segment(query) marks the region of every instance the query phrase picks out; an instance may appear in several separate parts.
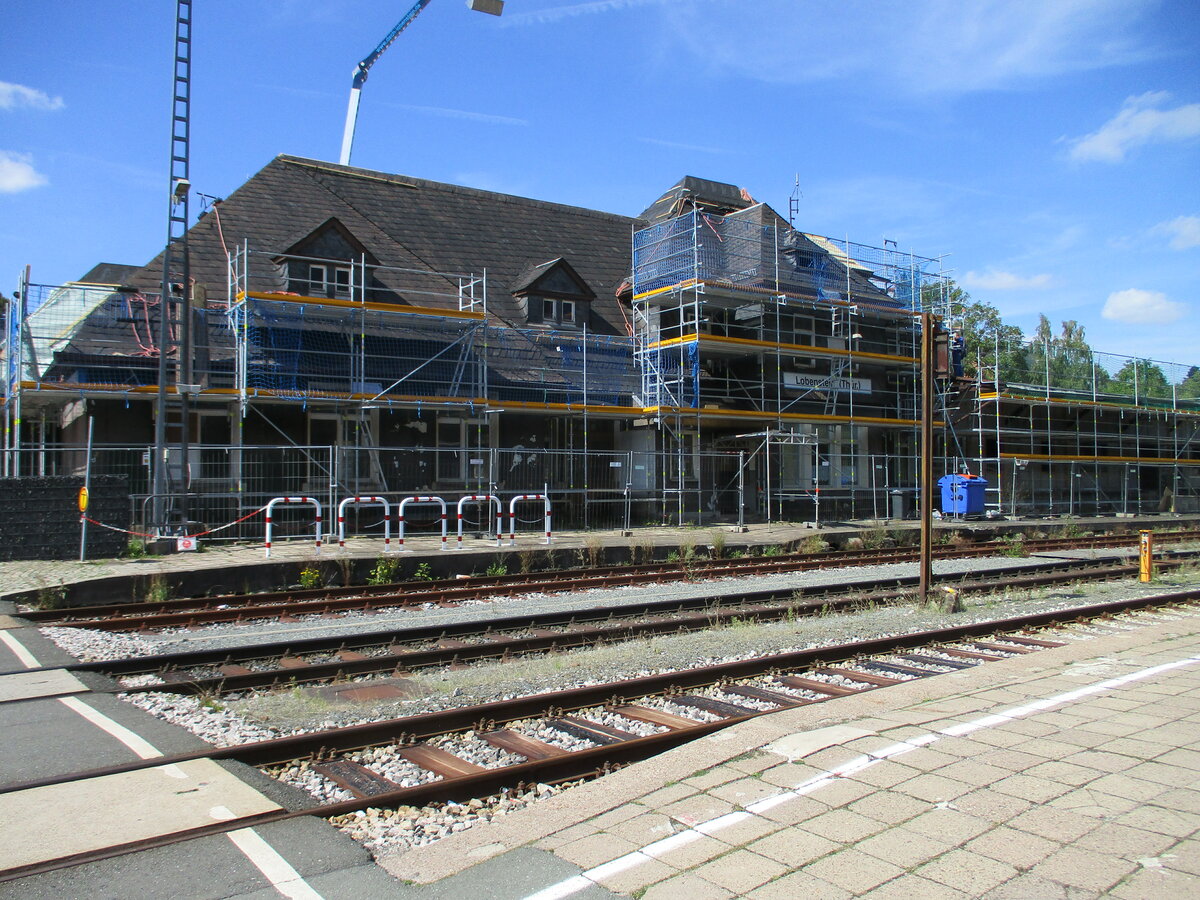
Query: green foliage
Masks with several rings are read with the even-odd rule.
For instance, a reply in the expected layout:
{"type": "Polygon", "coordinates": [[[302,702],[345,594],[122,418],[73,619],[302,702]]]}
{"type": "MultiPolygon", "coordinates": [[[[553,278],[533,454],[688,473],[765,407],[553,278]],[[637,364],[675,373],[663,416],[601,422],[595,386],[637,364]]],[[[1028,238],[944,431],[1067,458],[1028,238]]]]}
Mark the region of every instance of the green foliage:
{"type": "Polygon", "coordinates": [[[784,552],[783,548],[779,545],[768,545],[762,549],[761,555],[764,557],[775,557],[782,556],[784,552]]]}
{"type": "Polygon", "coordinates": [[[133,559],[139,559],[147,557],[147,550],[145,540],[141,538],[134,537],[129,540],[124,552],[122,555],[126,558],[133,559]]]}
{"type": "Polygon", "coordinates": [[[150,581],[145,598],[145,602],[155,603],[164,602],[170,598],[171,588],[162,575],[155,575],[150,577],[150,581]]]}
{"type": "Polygon", "coordinates": [[[300,571],[299,582],[302,588],[307,589],[317,588],[321,585],[322,579],[320,570],[311,566],[309,566],[300,571]]]}
{"type": "MultiPolygon", "coordinates": [[[[812,534],[803,539],[799,546],[799,552],[806,555],[813,555],[828,552],[831,548],[829,543],[819,534],[812,534]]],[[[780,555],[778,554],[772,554],[764,552],[764,555],[780,555]]]]}
{"type": "Polygon", "coordinates": [[[390,557],[379,557],[367,578],[367,584],[374,586],[390,584],[396,581],[396,574],[400,562],[398,558],[390,557]]]}
{"type": "Polygon", "coordinates": [[[1151,398],[1170,399],[1173,394],[1172,387],[1161,368],[1147,359],[1130,359],[1112,378],[1108,388],[1111,393],[1132,397],[1136,400],[1151,398]]]}
{"type": "Polygon", "coordinates": [[[1000,540],[1005,545],[1001,551],[1001,556],[1012,557],[1027,557],[1029,554],[1026,548],[1025,543],[1024,535],[1018,534],[1002,536],[1000,540]]]}
{"type": "Polygon", "coordinates": [[[412,580],[425,582],[432,581],[433,577],[430,565],[426,561],[418,564],[412,576],[412,580]]]}
{"type": "Polygon", "coordinates": [[[485,571],[486,576],[497,577],[507,575],[508,571],[506,563],[502,560],[497,559],[490,564],[485,571]]]}
{"type": "Polygon", "coordinates": [[[1181,399],[1196,399],[1200,398],[1200,367],[1192,366],[1189,370],[1187,375],[1177,389],[1177,397],[1181,399]]]}
{"type": "Polygon", "coordinates": [[[47,585],[42,577],[38,575],[37,580],[39,584],[36,603],[36,608],[44,610],[56,610],[64,607],[67,593],[65,585],[60,582],[53,586],[47,585]]]}
{"type": "Polygon", "coordinates": [[[870,550],[877,550],[882,548],[885,544],[888,538],[888,533],[883,527],[875,526],[877,527],[862,529],[859,533],[864,548],[870,550]]]}
{"type": "Polygon", "coordinates": [[[722,531],[717,530],[711,533],[711,550],[713,558],[719,559],[725,556],[727,539],[726,534],[722,531]]]}

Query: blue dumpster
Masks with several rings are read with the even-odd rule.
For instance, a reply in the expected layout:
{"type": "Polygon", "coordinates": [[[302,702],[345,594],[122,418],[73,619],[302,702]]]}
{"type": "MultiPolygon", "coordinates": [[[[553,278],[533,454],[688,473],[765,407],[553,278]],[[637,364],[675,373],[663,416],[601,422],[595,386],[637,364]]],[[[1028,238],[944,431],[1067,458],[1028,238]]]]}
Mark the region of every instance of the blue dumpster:
{"type": "Polygon", "coordinates": [[[985,511],[985,493],[988,482],[982,477],[968,474],[960,475],[946,475],[938,481],[941,492],[941,510],[944,515],[964,516],[969,515],[983,515],[985,511]]]}

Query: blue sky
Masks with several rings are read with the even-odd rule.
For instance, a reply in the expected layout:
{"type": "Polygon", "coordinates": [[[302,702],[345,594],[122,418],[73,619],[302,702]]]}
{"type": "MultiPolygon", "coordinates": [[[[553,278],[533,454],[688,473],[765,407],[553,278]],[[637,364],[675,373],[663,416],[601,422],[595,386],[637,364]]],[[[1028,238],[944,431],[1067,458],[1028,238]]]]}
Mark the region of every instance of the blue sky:
{"type": "MultiPolygon", "coordinates": [[[[1079,321],[1098,350],[1200,364],[1200,5],[1193,0],[912,0],[901,2],[806,0],[508,0],[502,19],[467,11],[462,0],[435,0],[374,68],[363,95],[353,161],[355,165],[633,215],[686,173],[736,183],[785,214],[797,174],[802,194],[797,224],[801,229],[938,257],[973,297],[995,304],[1007,319],[1031,332],[1038,314],[1079,321]]],[[[6,2],[0,10],[0,290],[9,295],[25,263],[38,283],[68,282],[99,261],[145,263],[166,239],[168,128],[174,3],[6,2]]],[[[194,0],[193,191],[225,196],[279,152],[336,161],[352,70],[411,5],[345,0],[194,0]]]]}

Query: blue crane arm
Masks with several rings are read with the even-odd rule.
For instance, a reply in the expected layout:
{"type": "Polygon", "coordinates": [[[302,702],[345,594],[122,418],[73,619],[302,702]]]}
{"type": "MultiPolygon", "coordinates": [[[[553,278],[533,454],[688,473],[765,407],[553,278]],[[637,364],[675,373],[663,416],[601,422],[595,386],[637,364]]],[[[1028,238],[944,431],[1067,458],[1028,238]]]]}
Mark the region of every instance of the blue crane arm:
{"type": "Polygon", "coordinates": [[[352,88],[361,89],[367,78],[370,68],[397,38],[415,19],[432,0],[418,0],[415,4],[407,13],[392,29],[372,52],[356,65],[353,77],[352,88]]]}

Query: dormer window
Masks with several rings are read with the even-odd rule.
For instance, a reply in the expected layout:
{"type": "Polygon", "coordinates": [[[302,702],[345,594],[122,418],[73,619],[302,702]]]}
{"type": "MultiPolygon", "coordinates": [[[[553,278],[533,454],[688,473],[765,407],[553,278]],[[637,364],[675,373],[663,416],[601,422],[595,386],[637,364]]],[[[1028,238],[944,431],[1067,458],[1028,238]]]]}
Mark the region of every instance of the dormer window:
{"type": "Polygon", "coordinates": [[[308,296],[341,299],[351,299],[351,270],[349,266],[340,266],[332,264],[311,264],[307,265],[308,275],[308,289],[301,292],[308,296]]]}
{"type": "Polygon", "coordinates": [[[597,296],[565,259],[558,259],[528,265],[512,284],[512,294],[530,324],[551,328],[577,328],[588,324],[590,305],[597,296]]]}

